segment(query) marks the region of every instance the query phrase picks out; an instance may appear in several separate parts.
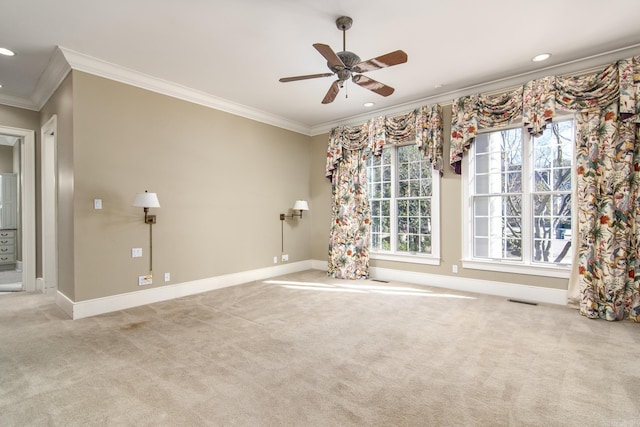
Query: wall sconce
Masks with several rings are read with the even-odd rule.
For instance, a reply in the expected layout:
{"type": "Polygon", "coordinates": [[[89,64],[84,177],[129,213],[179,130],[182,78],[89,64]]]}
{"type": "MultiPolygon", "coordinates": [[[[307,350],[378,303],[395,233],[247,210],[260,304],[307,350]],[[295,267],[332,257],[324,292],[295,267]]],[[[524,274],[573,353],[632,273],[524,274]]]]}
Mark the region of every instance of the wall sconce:
{"type": "Polygon", "coordinates": [[[291,218],[298,217],[302,218],[302,211],[308,211],[309,207],[307,201],[303,200],[296,200],[293,207],[293,213],[290,215],[286,215],[283,213],[280,214],[281,226],[281,252],[284,253],[284,230],[283,226],[285,218],[291,218]]]}
{"type": "Polygon", "coordinates": [[[294,204],[293,209],[294,212],[290,215],[280,214],[280,220],[283,221],[287,218],[291,218],[298,217],[302,218],[302,212],[304,211],[308,211],[309,207],[307,201],[303,200],[297,200],[294,204]]]}
{"type": "Polygon", "coordinates": [[[149,270],[152,274],[152,225],[156,223],[156,215],[148,215],[149,208],[159,208],[160,206],[158,198],[156,193],[150,193],[146,191],[143,193],[138,193],[134,199],[133,206],[138,207],[143,207],[145,216],[144,219],[144,223],[149,224],[150,236],[150,249],[149,253],[150,257],[150,266],[149,270]]]}

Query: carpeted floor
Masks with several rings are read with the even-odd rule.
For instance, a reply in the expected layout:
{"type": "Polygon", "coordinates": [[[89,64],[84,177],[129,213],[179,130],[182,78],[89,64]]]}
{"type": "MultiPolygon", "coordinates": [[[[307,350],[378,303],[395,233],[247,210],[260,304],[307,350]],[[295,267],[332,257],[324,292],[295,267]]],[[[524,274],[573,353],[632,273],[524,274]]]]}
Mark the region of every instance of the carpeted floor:
{"type": "Polygon", "coordinates": [[[627,321],[614,323],[586,319],[570,308],[546,305],[523,305],[499,298],[396,283],[329,280],[324,272],[312,270],[72,322],[64,316],[48,295],[19,293],[0,298],[0,425],[15,426],[158,426],[357,426],[640,426],[640,326],[627,321]]]}

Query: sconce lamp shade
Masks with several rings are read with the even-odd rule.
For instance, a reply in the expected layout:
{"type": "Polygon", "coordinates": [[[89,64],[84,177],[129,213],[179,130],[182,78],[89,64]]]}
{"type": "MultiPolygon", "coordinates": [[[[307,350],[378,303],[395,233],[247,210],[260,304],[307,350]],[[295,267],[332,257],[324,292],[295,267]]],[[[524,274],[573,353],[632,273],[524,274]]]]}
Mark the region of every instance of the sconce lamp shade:
{"type": "Polygon", "coordinates": [[[159,208],[160,206],[158,198],[156,193],[149,193],[146,191],[143,193],[138,193],[135,198],[133,206],[137,207],[150,208],[159,208]]]}
{"type": "Polygon", "coordinates": [[[310,210],[309,209],[309,207],[307,201],[303,200],[296,200],[295,204],[294,205],[293,210],[306,211],[310,210]]]}

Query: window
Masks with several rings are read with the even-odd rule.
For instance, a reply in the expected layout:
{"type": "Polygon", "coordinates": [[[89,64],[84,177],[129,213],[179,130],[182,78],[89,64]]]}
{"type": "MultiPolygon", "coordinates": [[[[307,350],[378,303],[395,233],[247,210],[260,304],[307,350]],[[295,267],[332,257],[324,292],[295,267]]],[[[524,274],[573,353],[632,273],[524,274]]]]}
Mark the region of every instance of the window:
{"type": "Polygon", "coordinates": [[[568,268],[572,259],[572,183],[574,135],[574,120],[565,120],[551,123],[541,136],[532,138],[521,128],[504,129],[479,134],[471,148],[467,157],[465,212],[465,267],[568,277],[568,268]]]}
{"type": "Polygon", "coordinates": [[[370,155],[367,162],[368,193],[371,211],[371,232],[370,253],[372,258],[422,263],[439,264],[439,225],[438,221],[439,205],[438,195],[439,183],[439,174],[433,170],[431,163],[425,159],[416,145],[385,146],[380,157],[370,155]]]}

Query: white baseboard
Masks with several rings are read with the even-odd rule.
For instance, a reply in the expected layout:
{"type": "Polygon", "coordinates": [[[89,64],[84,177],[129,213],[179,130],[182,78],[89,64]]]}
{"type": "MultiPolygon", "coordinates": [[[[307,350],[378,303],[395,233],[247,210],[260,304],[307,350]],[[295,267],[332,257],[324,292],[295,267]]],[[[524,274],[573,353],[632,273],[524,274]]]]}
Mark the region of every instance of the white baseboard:
{"type": "MultiPolygon", "coordinates": [[[[327,261],[317,260],[308,260],[242,272],[142,290],[84,301],[74,302],[57,290],[55,303],[73,320],[186,296],[237,285],[281,275],[312,269],[327,271],[328,265],[327,261]]],[[[373,267],[371,267],[370,275],[371,279],[401,281],[415,284],[505,297],[528,301],[565,305],[567,301],[567,291],[563,290],[516,284],[483,280],[373,267]]]]}
{"type": "Polygon", "coordinates": [[[311,260],[312,265],[312,269],[320,270],[324,271],[328,271],[328,261],[315,260],[311,260]]]}
{"type": "MultiPolygon", "coordinates": [[[[437,287],[468,292],[499,296],[532,302],[547,303],[563,305],[567,305],[568,291],[565,290],[509,283],[467,278],[432,274],[375,267],[370,267],[370,279],[401,281],[419,285],[437,287]]],[[[311,260],[312,268],[325,271],[329,268],[327,261],[311,260]]]]}
{"type": "Polygon", "coordinates": [[[44,288],[45,284],[44,283],[44,279],[40,277],[37,277],[35,283],[35,290],[39,292],[42,292],[44,288]]]}
{"type": "Polygon", "coordinates": [[[312,269],[312,260],[293,263],[219,276],[171,285],[164,286],[89,300],[74,302],[58,291],[56,295],[56,304],[74,320],[125,309],[200,293],[281,275],[312,269]]]}

